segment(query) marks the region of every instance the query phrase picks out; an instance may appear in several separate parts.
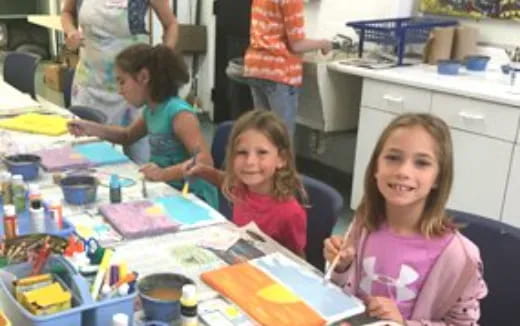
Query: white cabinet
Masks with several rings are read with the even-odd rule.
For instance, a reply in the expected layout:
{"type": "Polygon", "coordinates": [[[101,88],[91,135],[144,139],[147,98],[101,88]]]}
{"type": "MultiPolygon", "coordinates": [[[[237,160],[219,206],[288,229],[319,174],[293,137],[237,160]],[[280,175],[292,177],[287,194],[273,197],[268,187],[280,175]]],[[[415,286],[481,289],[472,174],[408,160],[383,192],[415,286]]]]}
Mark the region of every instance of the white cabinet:
{"type": "MultiPolygon", "coordinates": [[[[394,117],[403,112],[429,112],[442,118],[450,126],[454,149],[454,181],[447,207],[496,219],[506,218],[510,219],[520,216],[520,150],[517,145],[510,181],[509,172],[518,130],[520,115],[518,108],[426,89],[406,86],[390,82],[364,78],[361,105],[351,199],[351,208],[355,209],[362,198],[364,174],[375,144],[381,132],[394,117]]],[[[520,217],[516,221],[508,220],[507,222],[520,226],[520,217]]]]}
{"type": "Polygon", "coordinates": [[[362,195],[365,171],[378,138],[382,131],[395,116],[396,115],[367,107],[361,107],[357,138],[355,160],[354,164],[353,183],[351,195],[351,208],[355,209],[358,205],[361,199],[362,195]]]}
{"type": "Polygon", "coordinates": [[[501,208],[505,193],[509,167],[513,149],[513,143],[478,135],[460,130],[451,129],[454,152],[454,181],[448,204],[449,208],[484,216],[495,219],[499,219],[501,215],[501,208]]]}
{"type": "Polygon", "coordinates": [[[503,212],[503,221],[510,224],[520,228],[520,145],[515,145],[509,180],[506,194],[504,207],[503,212]]]}

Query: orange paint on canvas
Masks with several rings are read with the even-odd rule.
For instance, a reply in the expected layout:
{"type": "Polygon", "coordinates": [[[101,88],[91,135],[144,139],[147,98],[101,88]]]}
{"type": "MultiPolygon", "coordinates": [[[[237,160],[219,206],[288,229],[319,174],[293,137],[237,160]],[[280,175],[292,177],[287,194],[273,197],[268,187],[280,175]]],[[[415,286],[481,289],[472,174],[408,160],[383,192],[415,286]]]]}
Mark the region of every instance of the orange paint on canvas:
{"type": "Polygon", "coordinates": [[[299,299],[288,289],[277,283],[262,271],[248,263],[242,263],[203,273],[201,277],[205,282],[219,292],[233,301],[239,306],[249,315],[262,325],[267,326],[312,326],[325,325],[325,320],[322,318],[300,299],[299,299]]]}

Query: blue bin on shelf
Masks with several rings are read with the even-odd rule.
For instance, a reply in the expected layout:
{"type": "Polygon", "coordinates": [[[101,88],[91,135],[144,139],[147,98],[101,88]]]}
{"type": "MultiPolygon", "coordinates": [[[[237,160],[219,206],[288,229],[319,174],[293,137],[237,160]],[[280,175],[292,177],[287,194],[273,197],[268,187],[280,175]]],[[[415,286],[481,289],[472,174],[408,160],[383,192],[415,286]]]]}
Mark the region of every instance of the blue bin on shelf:
{"type": "Polygon", "coordinates": [[[362,57],[364,46],[364,42],[374,42],[378,44],[394,46],[396,51],[398,60],[397,64],[402,66],[405,47],[408,44],[420,44],[426,42],[429,36],[431,29],[438,27],[454,26],[458,24],[457,20],[452,20],[427,17],[407,17],[405,18],[384,19],[357,21],[347,23],[346,25],[352,27],[357,32],[359,39],[358,56],[362,57]]]}
{"type": "Polygon", "coordinates": [[[0,299],[4,311],[13,325],[30,326],[80,326],[82,322],[82,311],[88,304],[85,300],[85,293],[88,293],[88,285],[84,279],[61,257],[57,256],[51,256],[44,267],[43,272],[50,272],[53,266],[57,265],[66,269],[67,275],[60,278],[56,277],[61,284],[71,291],[72,295],[72,308],[58,313],[42,316],[35,315],[26,310],[21,304],[17,302],[12,293],[12,288],[9,278],[10,274],[20,278],[29,276],[31,269],[31,265],[27,263],[12,265],[6,267],[0,271],[0,299]]]}

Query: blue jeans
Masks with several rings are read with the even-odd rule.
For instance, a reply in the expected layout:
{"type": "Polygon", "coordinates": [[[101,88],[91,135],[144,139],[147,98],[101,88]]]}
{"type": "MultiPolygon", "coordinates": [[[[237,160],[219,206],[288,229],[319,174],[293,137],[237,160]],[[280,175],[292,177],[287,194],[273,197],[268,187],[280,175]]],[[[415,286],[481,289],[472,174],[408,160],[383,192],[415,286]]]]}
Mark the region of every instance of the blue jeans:
{"type": "Polygon", "coordinates": [[[295,121],[297,113],[298,104],[298,100],[300,92],[300,88],[268,80],[252,78],[248,81],[250,86],[255,109],[265,109],[273,111],[276,114],[283,120],[287,127],[289,132],[289,136],[292,138],[294,134],[295,121]]]}

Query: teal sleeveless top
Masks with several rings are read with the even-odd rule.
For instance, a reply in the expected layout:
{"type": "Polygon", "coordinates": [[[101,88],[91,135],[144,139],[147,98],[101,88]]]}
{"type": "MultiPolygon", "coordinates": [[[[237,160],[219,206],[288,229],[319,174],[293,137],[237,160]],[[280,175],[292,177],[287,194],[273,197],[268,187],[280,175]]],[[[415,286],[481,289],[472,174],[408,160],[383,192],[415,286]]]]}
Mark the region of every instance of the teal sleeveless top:
{"type": "MultiPolygon", "coordinates": [[[[143,111],[143,117],[147,128],[151,152],[150,161],[161,167],[166,167],[178,164],[190,158],[191,155],[180,140],[174,133],[172,126],[172,122],[178,113],[185,111],[195,114],[194,109],[186,102],[178,97],[172,97],[157,106],[153,110],[146,105],[143,111]]],[[[202,179],[198,178],[192,178],[189,190],[204,200],[210,205],[218,210],[218,192],[216,187],[202,179]]],[[[176,180],[168,182],[170,185],[180,190],[184,182],[180,180],[176,180]]]]}

